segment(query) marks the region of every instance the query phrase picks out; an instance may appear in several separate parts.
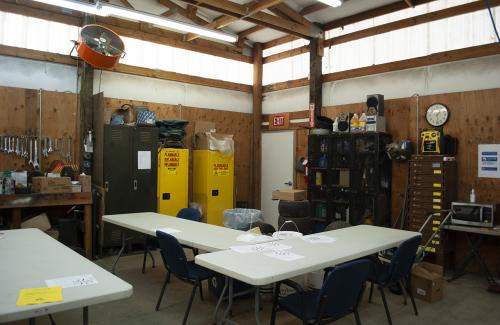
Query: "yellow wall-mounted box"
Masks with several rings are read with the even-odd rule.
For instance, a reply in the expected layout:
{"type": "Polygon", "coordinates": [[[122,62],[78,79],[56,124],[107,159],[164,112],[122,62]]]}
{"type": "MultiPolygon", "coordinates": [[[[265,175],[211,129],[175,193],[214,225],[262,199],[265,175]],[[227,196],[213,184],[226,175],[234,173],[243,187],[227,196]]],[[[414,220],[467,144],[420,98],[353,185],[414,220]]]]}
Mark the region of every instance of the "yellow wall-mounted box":
{"type": "Polygon", "coordinates": [[[189,164],[189,149],[165,148],[161,148],[158,154],[158,188],[157,194],[158,200],[158,213],[175,217],[180,209],[188,207],[188,186],[189,164]]]}
{"type": "Polygon", "coordinates": [[[202,206],[203,214],[203,221],[207,223],[216,225],[223,226],[223,210],[234,208],[234,154],[226,154],[218,151],[202,150],[193,150],[193,200],[202,206]]]}

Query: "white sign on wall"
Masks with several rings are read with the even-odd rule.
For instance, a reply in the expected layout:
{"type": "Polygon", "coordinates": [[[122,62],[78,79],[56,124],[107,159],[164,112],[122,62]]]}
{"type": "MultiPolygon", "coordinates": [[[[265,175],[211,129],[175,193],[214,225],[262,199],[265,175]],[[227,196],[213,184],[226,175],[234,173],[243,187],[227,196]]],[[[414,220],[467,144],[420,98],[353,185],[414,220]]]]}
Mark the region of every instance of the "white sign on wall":
{"type": "Polygon", "coordinates": [[[478,177],[489,178],[500,178],[500,144],[479,144],[478,147],[478,177]]]}

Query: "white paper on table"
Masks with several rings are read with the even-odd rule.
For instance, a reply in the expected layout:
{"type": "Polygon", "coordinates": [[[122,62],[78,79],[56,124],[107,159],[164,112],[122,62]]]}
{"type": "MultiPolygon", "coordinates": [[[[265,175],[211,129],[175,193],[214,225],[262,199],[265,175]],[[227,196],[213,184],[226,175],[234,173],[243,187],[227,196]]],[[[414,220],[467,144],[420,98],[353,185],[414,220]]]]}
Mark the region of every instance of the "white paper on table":
{"type": "Polygon", "coordinates": [[[273,250],[286,250],[292,248],[291,246],[286,245],[282,244],[277,241],[273,241],[273,242],[262,243],[253,245],[249,245],[235,246],[229,247],[234,251],[235,251],[239,253],[248,253],[261,252],[265,252],[273,250]]]}
{"type": "Polygon", "coordinates": [[[264,235],[260,235],[249,233],[245,233],[245,234],[238,235],[236,239],[237,241],[246,242],[262,242],[269,241],[273,240],[273,238],[269,236],[264,235]]]}
{"type": "Polygon", "coordinates": [[[139,170],[150,170],[151,168],[151,151],[138,151],[138,161],[137,165],[139,170]]]}
{"type": "Polygon", "coordinates": [[[92,274],[84,274],[82,275],[74,276],[58,278],[53,279],[45,280],[45,282],[48,287],[55,286],[60,286],[64,288],[76,287],[90,285],[97,284],[98,282],[92,274]]]}
{"type": "Polygon", "coordinates": [[[315,234],[310,234],[312,235],[308,235],[300,237],[303,240],[307,242],[316,244],[316,243],[320,244],[319,243],[323,244],[324,243],[332,243],[336,241],[336,238],[331,237],[323,235],[315,234]]]}
{"type": "Polygon", "coordinates": [[[169,234],[180,233],[181,231],[177,229],[171,228],[159,228],[154,230],[156,231],[154,232],[158,231],[169,234]]]}
{"type": "Polygon", "coordinates": [[[304,258],[304,256],[293,253],[293,252],[281,250],[273,250],[271,251],[266,253],[263,255],[270,257],[285,261],[292,261],[304,258]]]}

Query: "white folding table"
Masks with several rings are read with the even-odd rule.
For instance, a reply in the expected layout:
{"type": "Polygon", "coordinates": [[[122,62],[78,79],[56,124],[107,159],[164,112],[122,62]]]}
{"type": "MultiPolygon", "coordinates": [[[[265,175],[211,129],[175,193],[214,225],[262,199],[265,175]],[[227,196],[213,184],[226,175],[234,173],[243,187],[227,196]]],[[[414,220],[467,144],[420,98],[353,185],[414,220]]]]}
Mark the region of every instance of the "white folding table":
{"type": "Polygon", "coordinates": [[[126,298],[132,295],[132,286],[62,244],[38,229],[21,229],[15,230],[0,231],[0,323],[24,319],[30,319],[30,323],[34,323],[34,318],[40,316],[77,308],[84,308],[83,314],[84,324],[88,323],[88,306],[126,298]],[[17,307],[16,302],[21,288],[47,287],[45,280],[79,275],[90,274],[97,280],[96,284],[75,287],[63,288],[62,292],[63,298],[62,302],[17,307]]]}
{"type": "MultiPolygon", "coordinates": [[[[266,256],[263,252],[243,254],[232,250],[226,250],[207,254],[197,255],[195,260],[197,264],[225,275],[229,282],[229,305],[224,315],[223,322],[227,319],[232,302],[232,279],[236,279],[255,286],[261,286],[319,270],[373,254],[397,246],[404,241],[415,236],[421,236],[421,233],[364,225],[320,233],[336,240],[331,243],[311,243],[299,238],[293,238],[280,241],[281,244],[291,246],[290,252],[303,256],[303,258],[289,262],[266,256]]],[[[257,323],[259,323],[258,314],[258,299],[256,299],[255,314],[257,323]]]]}

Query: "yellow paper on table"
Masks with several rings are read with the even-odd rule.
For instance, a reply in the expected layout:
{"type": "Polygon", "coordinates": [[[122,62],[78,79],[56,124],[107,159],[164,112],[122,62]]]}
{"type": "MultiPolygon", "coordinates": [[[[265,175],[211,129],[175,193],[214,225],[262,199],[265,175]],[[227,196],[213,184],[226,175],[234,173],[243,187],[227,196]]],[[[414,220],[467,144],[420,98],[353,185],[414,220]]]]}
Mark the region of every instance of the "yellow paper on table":
{"type": "Polygon", "coordinates": [[[24,288],[20,290],[16,306],[22,306],[38,304],[42,304],[54,302],[62,302],[62,286],[52,286],[54,287],[30,288],[24,288]]]}

